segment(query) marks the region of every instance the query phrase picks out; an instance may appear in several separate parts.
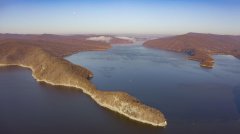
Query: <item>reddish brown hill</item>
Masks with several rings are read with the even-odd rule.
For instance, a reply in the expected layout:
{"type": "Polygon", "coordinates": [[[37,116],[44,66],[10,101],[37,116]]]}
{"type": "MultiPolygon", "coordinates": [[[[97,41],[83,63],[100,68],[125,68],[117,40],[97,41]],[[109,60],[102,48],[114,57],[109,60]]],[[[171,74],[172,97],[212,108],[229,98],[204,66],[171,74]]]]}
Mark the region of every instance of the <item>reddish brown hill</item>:
{"type": "Polygon", "coordinates": [[[17,44],[32,45],[40,47],[48,51],[57,56],[61,57],[75,53],[81,51],[86,51],[105,50],[111,48],[111,45],[105,42],[93,41],[85,40],[89,36],[87,35],[74,35],[70,36],[58,35],[47,34],[39,35],[30,35],[10,34],[0,34],[0,44],[17,44]]]}
{"type": "Polygon", "coordinates": [[[223,54],[232,55],[238,58],[240,58],[240,36],[223,35],[207,34],[193,33],[189,33],[187,34],[170,37],[156,39],[154,40],[150,40],[144,43],[144,46],[152,48],[160,49],[178,52],[186,53],[189,55],[189,59],[199,61],[201,66],[203,67],[207,67],[212,68],[214,63],[214,61],[212,57],[213,54],[223,54]]]}

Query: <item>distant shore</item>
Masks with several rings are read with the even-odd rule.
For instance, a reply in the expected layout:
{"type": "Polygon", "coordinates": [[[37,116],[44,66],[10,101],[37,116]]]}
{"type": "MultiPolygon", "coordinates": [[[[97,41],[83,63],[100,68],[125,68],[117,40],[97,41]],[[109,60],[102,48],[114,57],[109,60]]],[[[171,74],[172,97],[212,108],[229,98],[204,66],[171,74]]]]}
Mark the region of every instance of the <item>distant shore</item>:
{"type": "Polygon", "coordinates": [[[214,58],[213,60],[212,55],[217,54],[230,55],[234,56],[239,59],[240,55],[240,36],[226,35],[207,34],[201,33],[189,33],[181,35],[180,35],[150,40],[144,43],[144,46],[149,48],[166,50],[175,52],[184,53],[188,55],[188,59],[198,61],[201,67],[208,68],[210,69],[214,67],[214,62],[215,64],[214,58]]]}

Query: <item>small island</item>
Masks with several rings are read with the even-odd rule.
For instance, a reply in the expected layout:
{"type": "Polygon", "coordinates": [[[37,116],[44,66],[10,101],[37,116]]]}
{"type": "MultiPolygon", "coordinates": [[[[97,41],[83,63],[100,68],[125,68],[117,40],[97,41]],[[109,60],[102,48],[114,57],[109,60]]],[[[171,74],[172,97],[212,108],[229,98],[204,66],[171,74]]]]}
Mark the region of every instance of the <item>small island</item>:
{"type": "Polygon", "coordinates": [[[232,55],[236,57],[236,58],[240,58],[240,36],[226,35],[207,34],[199,33],[187,33],[187,34],[169,37],[160,38],[158,39],[150,40],[144,43],[144,46],[150,48],[160,49],[170,51],[178,52],[187,54],[189,60],[194,60],[199,62],[201,67],[208,68],[213,68],[215,62],[211,55],[215,55],[219,54],[228,55],[232,55]]]}
{"type": "Polygon", "coordinates": [[[23,67],[28,68],[32,71],[32,76],[39,82],[44,82],[53,85],[58,85],[62,86],[73,87],[77,90],[81,90],[92,98],[95,102],[101,106],[111,110],[127,117],[133,120],[147,124],[155,126],[165,127],[167,124],[166,120],[163,114],[157,109],[148,106],[143,104],[137,99],[124,92],[106,91],[101,90],[97,90],[95,86],[88,80],[93,76],[92,72],[85,68],[71,63],[63,58],[64,56],[72,54],[81,51],[104,50],[111,48],[110,44],[102,42],[86,40],[84,35],[80,38],[75,36],[70,36],[46,35],[6,35],[4,34],[0,36],[0,66],[19,66],[23,67]]]}

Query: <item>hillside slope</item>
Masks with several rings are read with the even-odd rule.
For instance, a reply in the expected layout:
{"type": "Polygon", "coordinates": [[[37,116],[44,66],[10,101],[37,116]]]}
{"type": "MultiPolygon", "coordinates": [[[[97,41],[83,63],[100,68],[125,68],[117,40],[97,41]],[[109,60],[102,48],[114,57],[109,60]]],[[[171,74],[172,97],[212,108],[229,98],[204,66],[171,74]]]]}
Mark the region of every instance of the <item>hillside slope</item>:
{"type": "Polygon", "coordinates": [[[95,86],[87,79],[93,76],[93,75],[89,70],[85,68],[71,63],[62,58],[50,53],[49,50],[46,50],[41,47],[35,45],[25,44],[19,44],[15,42],[6,42],[4,43],[0,43],[0,66],[6,66],[15,65],[25,67],[31,69],[33,77],[38,81],[45,82],[52,85],[58,85],[72,87],[82,91],[87,94],[100,105],[111,110],[121,114],[131,119],[144,123],[150,124],[156,126],[167,126],[166,120],[163,114],[159,110],[150,107],[143,104],[135,98],[126,93],[122,92],[116,92],[97,90],[95,86]]]}
{"type": "Polygon", "coordinates": [[[30,35],[12,34],[0,34],[0,43],[1,43],[21,44],[40,47],[59,57],[70,55],[77,52],[84,51],[94,51],[105,50],[111,48],[111,44],[103,42],[86,40],[87,36],[89,35],[76,35],[68,36],[60,35],[46,34],[38,35],[34,35],[28,34],[30,35]]]}
{"type": "Polygon", "coordinates": [[[240,36],[223,35],[207,34],[193,33],[189,33],[187,34],[170,37],[156,39],[145,42],[144,45],[146,47],[172,51],[185,53],[189,55],[189,59],[199,61],[201,66],[203,67],[212,68],[214,65],[214,60],[211,55],[217,54],[221,54],[232,55],[238,58],[240,58],[240,36]]]}

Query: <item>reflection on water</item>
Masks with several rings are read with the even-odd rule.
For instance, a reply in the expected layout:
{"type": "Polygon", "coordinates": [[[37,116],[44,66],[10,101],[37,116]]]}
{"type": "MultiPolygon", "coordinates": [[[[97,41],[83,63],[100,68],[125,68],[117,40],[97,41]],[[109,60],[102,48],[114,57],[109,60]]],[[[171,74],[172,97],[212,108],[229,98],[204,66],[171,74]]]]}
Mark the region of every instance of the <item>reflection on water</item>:
{"type": "Polygon", "coordinates": [[[239,86],[235,87],[233,91],[234,96],[234,100],[236,104],[239,114],[240,112],[240,84],[239,86]]]}
{"type": "Polygon", "coordinates": [[[135,96],[146,104],[159,109],[165,114],[168,121],[168,126],[164,129],[141,124],[130,120],[120,115],[99,106],[81,91],[78,91],[73,88],[59,87],[55,87],[42,83],[38,83],[32,78],[30,70],[14,67],[0,68],[0,132],[6,134],[24,133],[45,134],[50,134],[54,133],[63,134],[68,133],[72,134],[87,133],[114,133],[118,134],[127,133],[152,134],[156,133],[167,134],[185,133],[204,134],[210,134],[214,133],[223,134],[240,132],[240,113],[239,115],[240,102],[239,75],[240,61],[230,56],[222,56],[218,55],[214,56],[216,60],[215,68],[211,70],[200,68],[198,62],[186,60],[185,55],[170,52],[148,49],[141,46],[132,46],[128,47],[120,46],[115,46],[110,50],[103,52],[84,52],[76,54],[66,58],[74,63],[83,65],[91,70],[94,74],[92,81],[99,89],[108,90],[118,90],[125,91],[135,96]]]}

